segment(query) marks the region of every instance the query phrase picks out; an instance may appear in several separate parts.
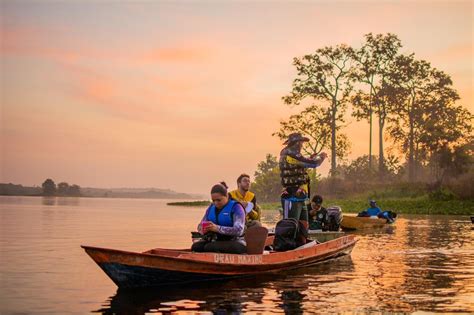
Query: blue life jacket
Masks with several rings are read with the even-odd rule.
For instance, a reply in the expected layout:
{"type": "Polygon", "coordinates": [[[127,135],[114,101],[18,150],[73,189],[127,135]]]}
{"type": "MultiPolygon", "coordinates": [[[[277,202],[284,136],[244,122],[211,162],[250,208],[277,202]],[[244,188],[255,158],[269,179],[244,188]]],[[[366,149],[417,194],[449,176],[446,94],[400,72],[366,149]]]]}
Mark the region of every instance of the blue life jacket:
{"type": "Polygon", "coordinates": [[[229,201],[223,209],[221,209],[217,217],[216,216],[217,209],[216,208],[214,204],[213,204],[208,208],[207,213],[207,221],[211,221],[215,224],[223,226],[232,227],[233,225],[233,213],[234,215],[233,209],[234,205],[238,202],[230,199],[229,201]]]}
{"type": "Polygon", "coordinates": [[[368,208],[366,211],[369,216],[376,216],[380,213],[382,212],[380,208],[376,207],[370,207],[372,208],[368,208]]]}

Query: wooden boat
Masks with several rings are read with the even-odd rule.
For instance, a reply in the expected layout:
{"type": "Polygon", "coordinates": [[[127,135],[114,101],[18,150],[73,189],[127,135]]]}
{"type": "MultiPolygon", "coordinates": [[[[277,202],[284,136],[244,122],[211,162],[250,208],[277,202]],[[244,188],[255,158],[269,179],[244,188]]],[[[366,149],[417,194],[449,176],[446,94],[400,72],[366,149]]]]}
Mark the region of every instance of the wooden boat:
{"type": "Polygon", "coordinates": [[[378,228],[383,227],[389,224],[386,219],[377,218],[369,217],[362,217],[350,216],[344,215],[341,224],[341,228],[347,230],[354,230],[363,229],[378,228]]]}
{"type": "MultiPolygon", "coordinates": [[[[141,253],[88,246],[81,246],[87,253],[112,280],[120,288],[150,287],[216,280],[221,280],[242,277],[248,277],[264,273],[275,273],[312,265],[322,261],[350,254],[356,242],[354,235],[348,235],[323,243],[311,242],[294,250],[283,252],[266,252],[254,255],[246,254],[196,253],[186,249],[165,249],[157,248],[141,253]]],[[[266,239],[266,244],[271,244],[274,238],[270,236],[266,239]]]]}

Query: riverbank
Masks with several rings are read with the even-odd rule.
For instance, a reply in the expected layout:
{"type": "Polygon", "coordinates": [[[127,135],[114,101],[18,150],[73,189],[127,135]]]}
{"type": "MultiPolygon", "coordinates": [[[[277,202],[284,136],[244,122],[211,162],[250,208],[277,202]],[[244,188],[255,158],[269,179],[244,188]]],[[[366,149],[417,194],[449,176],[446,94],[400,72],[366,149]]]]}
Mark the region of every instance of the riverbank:
{"type": "MultiPolygon", "coordinates": [[[[431,200],[427,197],[410,198],[395,198],[377,199],[377,203],[381,209],[394,211],[399,214],[431,214],[454,215],[474,215],[474,200],[450,200],[446,201],[436,200],[431,200]]],[[[368,206],[368,200],[364,199],[326,199],[323,204],[326,207],[333,205],[337,205],[341,207],[344,212],[353,213],[357,213],[367,208],[368,206]]],[[[281,208],[281,204],[277,202],[275,203],[260,203],[260,207],[264,210],[274,210],[281,208]]]]}

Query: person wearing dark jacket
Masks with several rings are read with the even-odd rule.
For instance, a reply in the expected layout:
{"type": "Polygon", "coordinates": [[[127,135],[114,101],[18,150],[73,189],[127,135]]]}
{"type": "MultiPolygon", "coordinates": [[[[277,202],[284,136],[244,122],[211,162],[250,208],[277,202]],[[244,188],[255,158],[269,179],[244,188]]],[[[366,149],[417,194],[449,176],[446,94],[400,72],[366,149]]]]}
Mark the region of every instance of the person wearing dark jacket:
{"type": "Polygon", "coordinates": [[[309,220],[309,230],[321,230],[325,231],[328,230],[329,218],[328,212],[326,208],[322,207],[323,198],[319,195],[315,195],[311,200],[311,202],[308,206],[309,220]]]}
{"type": "Polygon", "coordinates": [[[319,167],[328,155],[324,152],[318,155],[313,155],[309,158],[305,157],[300,153],[304,142],[310,140],[299,133],[292,133],[284,144],[287,146],[281,150],[279,163],[280,171],[281,183],[284,189],[281,198],[284,218],[292,218],[299,220],[308,222],[308,212],[304,205],[309,196],[309,187],[310,181],[306,169],[319,167]]]}

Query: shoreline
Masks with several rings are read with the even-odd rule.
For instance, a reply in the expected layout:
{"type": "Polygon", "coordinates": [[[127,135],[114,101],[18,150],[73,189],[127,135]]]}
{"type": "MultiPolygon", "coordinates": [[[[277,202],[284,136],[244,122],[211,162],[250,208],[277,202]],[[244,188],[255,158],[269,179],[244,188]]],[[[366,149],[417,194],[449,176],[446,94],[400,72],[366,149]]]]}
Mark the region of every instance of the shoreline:
{"type": "MultiPolygon", "coordinates": [[[[425,197],[419,197],[415,198],[380,198],[376,199],[379,207],[384,211],[392,210],[398,214],[424,214],[428,215],[432,214],[441,215],[474,215],[474,200],[447,200],[443,201],[439,200],[431,200],[425,197]]],[[[340,206],[343,213],[357,213],[368,208],[368,201],[365,199],[335,199],[329,198],[323,201],[323,207],[336,206],[340,206]]],[[[260,203],[261,210],[275,210],[282,207],[279,202],[274,202],[270,203],[260,203]]]]}

